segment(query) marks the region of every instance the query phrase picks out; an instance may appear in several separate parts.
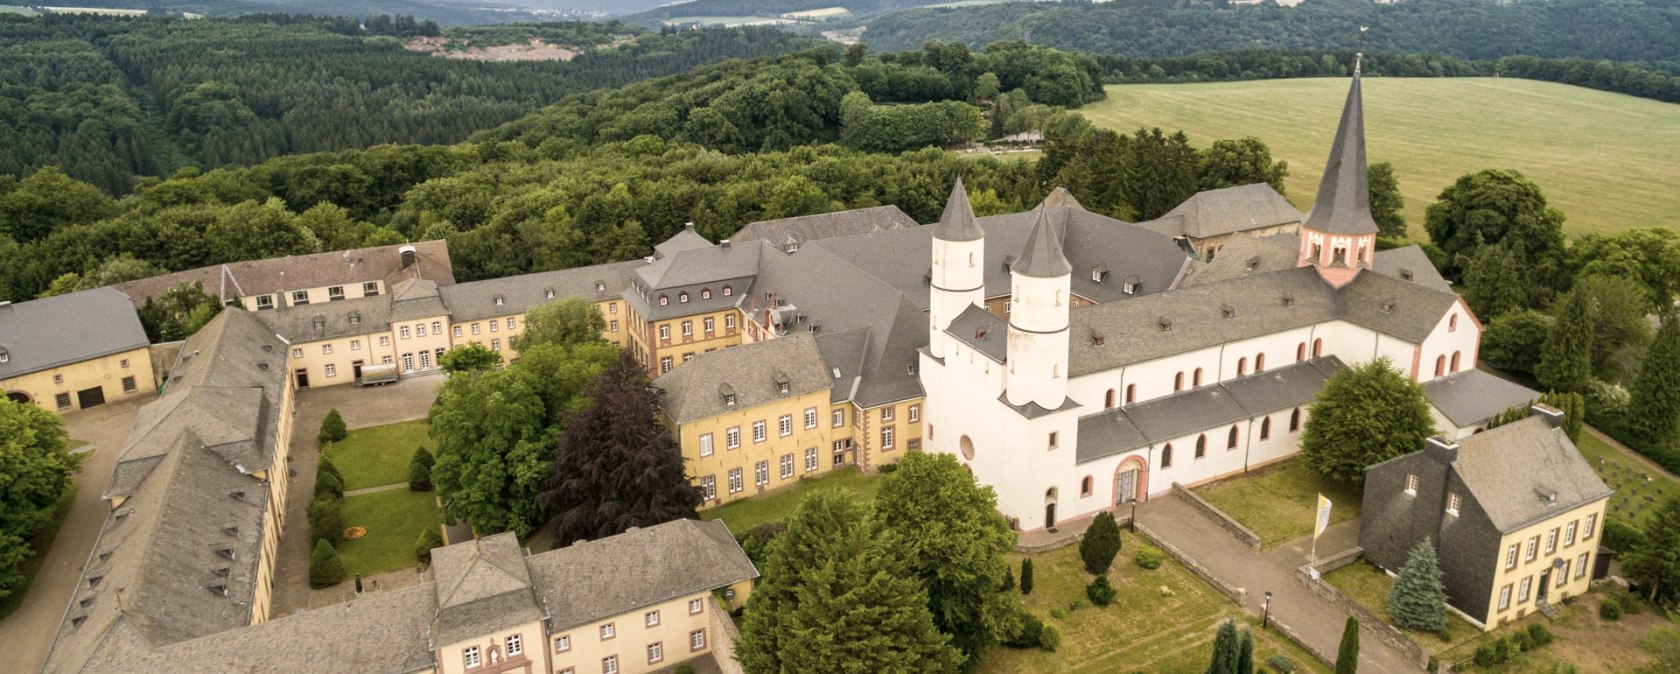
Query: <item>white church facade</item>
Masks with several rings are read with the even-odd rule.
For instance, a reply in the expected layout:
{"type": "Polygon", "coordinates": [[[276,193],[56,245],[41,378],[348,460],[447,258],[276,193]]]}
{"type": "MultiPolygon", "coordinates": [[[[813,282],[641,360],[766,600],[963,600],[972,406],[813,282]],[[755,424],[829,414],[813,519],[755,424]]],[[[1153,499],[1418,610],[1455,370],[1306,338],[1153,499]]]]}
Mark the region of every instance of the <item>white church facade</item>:
{"type": "Polygon", "coordinates": [[[926,396],[924,449],[956,455],[982,483],[995,488],[1000,511],[1025,532],[1169,492],[1174,483],[1194,486],[1296,455],[1308,407],[1328,377],[1343,367],[1382,358],[1418,382],[1474,378],[1481,324],[1415,248],[1377,252],[1369,204],[1359,74],[1356,70],[1320,189],[1299,233],[1263,238],[1236,237],[1212,262],[1198,263],[1169,290],[1103,303],[1089,303],[1071,293],[1074,276],[1104,282],[1108,268],[1076,269],[1063,251],[1068,221],[1084,211],[1060,190],[1039,207],[1024,249],[1009,259],[1010,293],[1006,319],[986,311],[983,287],[986,229],[973,214],[959,182],[934,233],[929,284],[929,343],[921,352],[919,374],[926,396]]]}

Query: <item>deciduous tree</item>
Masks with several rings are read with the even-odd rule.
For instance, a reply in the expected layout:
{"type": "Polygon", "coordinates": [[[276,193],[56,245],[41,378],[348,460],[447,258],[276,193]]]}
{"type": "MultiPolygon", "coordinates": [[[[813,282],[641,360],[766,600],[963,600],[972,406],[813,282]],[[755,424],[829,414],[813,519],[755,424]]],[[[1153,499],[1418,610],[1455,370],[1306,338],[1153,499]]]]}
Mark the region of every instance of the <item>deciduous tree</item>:
{"type": "Polygon", "coordinates": [[[213,296],[203,290],[201,282],[195,281],[190,285],[184,283],[161,294],[147,298],[137,313],[150,341],[154,343],[181,340],[195,333],[223,309],[223,305],[213,296]]]}
{"type": "Polygon", "coordinates": [[[1486,170],[1464,176],[1445,189],[1426,212],[1425,228],[1431,240],[1449,255],[1446,272],[1451,278],[1460,278],[1465,265],[1483,245],[1520,242],[1523,247],[1522,268],[1529,271],[1530,279],[1551,280],[1550,275],[1561,268],[1564,240],[1562,232],[1563,214],[1548,205],[1539,186],[1514,170],[1486,170]]]}
{"type": "Polygon", "coordinates": [[[1387,609],[1395,624],[1405,629],[1438,633],[1446,624],[1446,596],[1441,571],[1433,546],[1425,539],[1419,542],[1411,551],[1387,597],[1387,609]]]}
{"type": "Polygon", "coordinates": [[[1541,351],[1554,320],[1537,310],[1526,309],[1507,313],[1488,322],[1482,335],[1480,358],[1504,370],[1525,373],[1533,373],[1540,359],[1541,351]]]}
{"type": "Polygon", "coordinates": [[[539,344],[549,343],[564,346],[574,346],[601,341],[601,332],[606,328],[605,320],[593,303],[581,298],[568,298],[548,302],[528,311],[524,319],[523,333],[510,338],[509,343],[513,349],[522,352],[539,344]]]}
{"type": "Polygon", "coordinates": [[[1280,194],[1286,194],[1283,180],[1288,174],[1288,162],[1281,160],[1274,161],[1268,147],[1256,137],[1247,137],[1237,140],[1217,140],[1197,153],[1198,190],[1208,190],[1259,183],[1267,183],[1280,194]]]}
{"type": "Polygon", "coordinates": [[[453,374],[470,371],[492,370],[502,362],[501,354],[477,342],[470,342],[446,351],[439,359],[440,366],[447,372],[453,374]]]}
{"type": "Polygon", "coordinates": [[[1426,439],[1434,432],[1434,424],[1422,386],[1394,369],[1388,359],[1381,358],[1339,371],[1329,380],[1312,405],[1301,440],[1303,452],[1308,469],[1346,484],[1362,484],[1366,467],[1422,448],[1426,439]]]}
{"type": "Polygon", "coordinates": [[[517,367],[496,371],[473,371],[451,377],[444,383],[427,416],[437,456],[430,475],[440,495],[447,516],[468,521],[475,531],[486,533],[510,531],[526,536],[540,523],[545,512],[537,498],[553,456],[554,436],[547,424],[547,413],[538,394],[539,385],[532,373],[517,367]]]}
{"type": "Polygon", "coordinates": [[[71,486],[71,477],[81,466],[81,456],[67,452],[68,437],[61,418],[37,406],[0,398],[0,599],[16,590],[24,578],[19,566],[34,552],[29,540],[51,523],[59,499],[71,486]]]}

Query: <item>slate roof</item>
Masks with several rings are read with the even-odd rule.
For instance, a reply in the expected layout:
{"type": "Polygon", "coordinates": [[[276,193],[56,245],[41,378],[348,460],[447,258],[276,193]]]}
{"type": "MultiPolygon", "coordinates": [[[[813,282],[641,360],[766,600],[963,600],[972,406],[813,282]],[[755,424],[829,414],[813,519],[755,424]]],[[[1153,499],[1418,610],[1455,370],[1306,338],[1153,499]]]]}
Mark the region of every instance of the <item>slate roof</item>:
{"type": "Polygon", "coordinates": [[[543,612],[537,601],[523,548],[511,531],[435,549],[432,553],[432,568],[436,582],[436,615],[431,626],[432,643],[440,647],[536,621],[543,617],[543,612]]]}
{"type": "Polygon", "coordinates": [[[13,304],[0,304],[0,353],[6,354],[5,361],[0,363],[0,380],[147,346],[148,340],[134,309],[122,294],[109,288],[101,288],[13,304]]]}
{"type": "Polygon", "coordinates": [[[230,263],[197,268],[118,284],[112,287],[126,295],[136,308],[142,306],[148,297],[160,295],[182,284],[200,283],[204,291],[226,302],[243,297],[287,291],[384,280],[387,290],[404,278],[418,277],[443,285],[453,284],[454,280],[447,241],[437,240],[230,263]],[[416,264],[413,270],[402,269],[400,250],[406,244],[416,248],[416,264]]]}
{"type": "Polygon", "coordinates": [[[284,307],[256,312],[258,317],[275,331],[293,342],[304,342],[367,334],[387,330],[391,321],[393,300],[390,294],[371,297],[365,297],[334,302],[284,307]]]}
{"type": "Polygon", "coordinates": [[[998,362],[1005,362],[1007,347],[1007,322],[978,306],[970,305],[948,325],[945,331],[969,347],[984,354],[998,362]]]}
{"type": "Polygon", "coordinates": [[[668,416],[679,424],[800,396],[830,388],[833,382],[817,345],[817,339],[808,332],[765,341],[756,342],[702,354],[656,380],[652,385],[664,392],[659,402],[668,416]],[[724,392],[734,394],[734,405],[725,403],[724,392]],[[779,381],[789,385],[786,393],[781,393],[779,381]]]}
{"type": "Polygon", "coordinates": [[[959,242],[981,240],[985,233],[979,226],[960,176],[953,187],[941,216],[933,233],[933,237],[942,241],[959,242]]]}
{"type": "Polygon", "coordinates": [[[1356,65],[1343,111],[1315,200],[1302,226],[1316,231],[1338,234],[1372,234],[1378,231],[1370,210],[1366,152],[1364,135],[1360,70],[1356,65]]]}
{"type": "Polygon", "coordinates": [[[118,645],[152,649],[248,625],[257,581],[257,564],[267,509],[268,485],[251,474],[272,466],[285,379],[286,345],[252,315],[240,309],[228,309],[187,340],[162,397],[143,407],[117,460],[106,495],[126,498],[105,520],[42,669],[50,672],[114,669],[128,666],[118,645]]]}
{"type": "Polygon", "coordinates": [[[1205,285],[1242,277],[1290,269],[1297,267],[1299,238],[1289,235],[1286,242],[1283,235],[1260,237],[1240,233],[1229,238],[1212,260],[1194,260],[1180,285],[1186,287],[1205,285]]]}
{"type": "Polygon", "coordinates": [[[428,318],[447,315],[448,311],[441,300],[438,285],[434,282],[422,279],[405,279],[394,286],[391,291],[391,306],[390,321],[395,322],[428,318]]]}
{"type": "Polygon", "coordinates": [[[440,294],[454,322],[472,321],[513,314],[522,314],[548,301],[579,297],[594,303],[622,297],[636,268],[646,264],[640,260],[623,262],[544,272],[457,284],[440,288],[440,294]],[[498,296],[503,300],[501,306],[496,303],[498,296]]]}
{"type": "Polygon", "coordinates": [[[1076,463],[1083,463],[1156,443],[1166,442],[1198,432],[1219,429],[1234,422],[1310,403],[1327,380],[1343,367],[1339,359],[1332,356],[1294,364],[1136,404],[1110,409],[1080,419],[1076,463]]]}
{"type": "Polygon", "coordinates": [[[743,227],[729,238],[733,242],[764,241],[779,247],[816,240],[889,229],[913,228],[919,224],[895,206],[888,205],[811,215],[752,222],[743,227]]]}
{"type": "Polygon", "coordinates": [[[1451,284],[1445,279],[1419,246],[1414,244],[1398,248],[1378,251],[1373,255],[1372,271],[1394,278],[1410,281],[1443,292],[1453,292],[1451,284]]]}
{"type": "Polygon", "coordinates": [[[560,634],[568,629],[696,593],[705,592],[757,577],[758,572],[722,521],[676,520],[594,541],[582,542],[526,558],[534,581],[545,605],[549,608],[551,633],[560,634]]]}
{"type": "MultiPolygon", "coordinates": [[[[1073,269],[1064,252],[1057,225],[1050,223],[1050,213],[1052,209],[1041,208],[1036,211],[1036,219],[1019,256],[1010,267],[1011,271],[1022,276],[1037,278],[1054,278],[1070,274],[1073,269]]],[[[1065,219],[1066,210],[1058,209],[1057,213],[1065,219]]]]}
{"type": "Polygon", "coordinates": [[[1586,504],[1609,497],[1612,493],[1561,429],[1554,429],[1541,417],[1530,417],[1520,421],[1495,428],[1459,441],[1459,451],[1452,467],[1501,533],[1509,533],[1538,521],[1586,504]]]}
{"type": "Polygon", "coordinates": [[[1171,236],[1185,236],[1195,238],[1206,238],[1274,226],[1302,222],[1305,217],[1266,182],[1199,192],[1156,220],[1137,223],[1139,227],[1171,236]]]}
{"type": "Polygon", "coordinates": [[[1431,404],[1452,422],[1462,428],[1481,423],[1514,407],[1525,406],[1540,398],[1540,393],[1478,369],[1471,369],[1425,382],[1424,387],[1431,404]]]}

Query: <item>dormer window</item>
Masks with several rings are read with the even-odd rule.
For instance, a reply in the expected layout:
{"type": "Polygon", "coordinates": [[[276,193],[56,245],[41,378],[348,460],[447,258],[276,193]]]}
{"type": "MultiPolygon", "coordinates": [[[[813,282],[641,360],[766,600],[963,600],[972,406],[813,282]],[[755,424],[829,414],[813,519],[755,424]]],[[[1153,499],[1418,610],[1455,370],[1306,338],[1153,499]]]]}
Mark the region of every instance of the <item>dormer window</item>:
{"type": "Polygon", "coordinates": [[[1096,346],[1101,346],[1105,343],[1105,338],[1103,334],[1095,330],[1091,330],[1090,336],[1092,344],[1096,346]]]}
{"type": "Polygon", "coordinates": [[[689,300],[689,296],[687,292],[681,292],[679,295],[679,303],[687,303],[689,300]]]}
{"type": "Polygon", "coordinates": [[[503,306],[505,303],[503,296],[498,295],[493,298],[494,306],[503,306]]]}
{"type": "MultiPolygon", "coordinates": [[[[553,300],[555,296],[555,292],[553,288],[545,288],[545,299],[553,300]]],[[[597,283],[597,291],[604,290],[604,285],[598,282],[597,283]]]]}
{"type": "Polygon", "coordinates": [[[1381,304],[1381,311],[1384,313],[1392,313],[1397,305],[1397,301],[1392,298],[1384,300],[1381,304]]]}
{"type": "Polygon", "coordinates": [[[724,405],[733,407],[736,403],[736,395],[732,388],[727,384],[722,384],[719,388],[719,392],[722,398],[724,405]]]}
{"type": "Polygon", "coordinates": [[[702,300],[708,300],[712,298],[712,294],[709,288],[703,288],[701,292],[701,296],[702,300]]]}
{"type": "MultiPolygon", "coordinates": [[[[605,286],[604,281],[597,280],[595,286],[596,284],[596,291],[601,292],[605,290],[605,286]]],[[[553,296],[553,289],[548,289],[548,295],[551,299],[553,296]]]]}
{"type": "Polygon", "coordinates": [[[1016,256],[1012,255],[1006,255],[1002,261],[1002,265],[1005,271],[1009,271],[1016,259],[1016,256]]]}
{"type": "Polygon", "coordinates": [[[0,363],[5,363],[10,361],[9,351],[4,349],[0,349],[0,363]]]}
{"type": "Polygon", "coordinates": [[[1135,294],[1136,288],[1136,284],[1129,282],[1123,285],[1123,292],[1127,294],[1135,294]]]}
{"type": "Polygon", "coordinates": [[[359,324],[361,319],[359,312],[352,312],[348,317],[349,324],[354,325],[359,324]]]}
{"type": "Polygon", "coordinates": [[[732,296],[732,288],[729,286],[724,286],[722,289],[722,295],[726,297],[732,296]]]}
{"type": "Polygon", "coordinates": [[[669,298],[667,296],[661,295],[658,300],[659,306],[668,306],[669,302],[669,298]]]}
{"type": "Polygon", "coordinates": [[[1102,283],[1108,273],[1105,266],[1097,266],[1092,271],[1092,281],[1098,283],[1102,283]]]}
{"type": "Polygon", "coordinates": [[[1261,262],[1261,258],[1257,256],[1248,259],[1245,264],[1245,272],[1252,272],[1256,270],[1261,262]]]}

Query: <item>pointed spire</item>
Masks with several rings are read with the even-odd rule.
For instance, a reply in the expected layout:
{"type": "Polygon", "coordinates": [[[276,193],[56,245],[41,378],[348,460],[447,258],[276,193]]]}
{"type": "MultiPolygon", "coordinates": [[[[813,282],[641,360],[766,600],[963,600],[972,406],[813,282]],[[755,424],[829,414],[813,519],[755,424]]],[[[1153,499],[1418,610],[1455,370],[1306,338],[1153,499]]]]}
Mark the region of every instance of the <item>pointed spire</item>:
{"type": "Polygon", "coordinates": [[[936,239],[956,242],[981,240],[984,234],[978,224],[969,201],[962,179],[959,177],[953,187],[942,215],[933,234],[936,239]]]}
{"type": "Polygon", "coordinates": [[[1357,57],[1351,85],[1314,205],[1303,224],[1305,228],[1321,232],[1341,234],[1371,234],[1378,231],[1370,209],[1362,105],[1360,61],[1357,57]]]}
{"type": "Polygon", "coordinates": [[[1056,187],[1041,203],[1040,208],[1047,208],[1069,207],[1084,210],[1083,206],[1076,199],[1065,187],[1056,187]]]}
{"type": "Polygon", "coordinates": [[[1036,219],[1020,257],[1014,261],[1010,268],[1013,273],[1036,278],[1053,278],[1070,275],[1072,268],[1065,255],[1061,238],[1054,224],[1048,216],[1048,209],[1038,209],[1036,219]]]}

